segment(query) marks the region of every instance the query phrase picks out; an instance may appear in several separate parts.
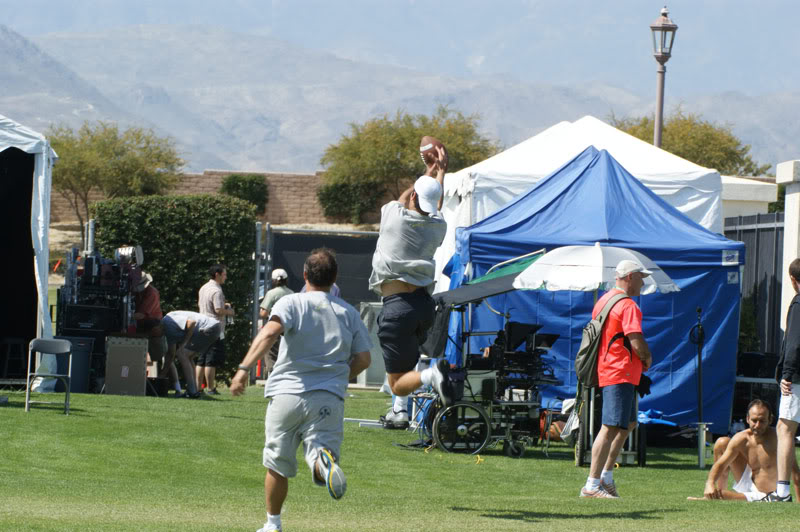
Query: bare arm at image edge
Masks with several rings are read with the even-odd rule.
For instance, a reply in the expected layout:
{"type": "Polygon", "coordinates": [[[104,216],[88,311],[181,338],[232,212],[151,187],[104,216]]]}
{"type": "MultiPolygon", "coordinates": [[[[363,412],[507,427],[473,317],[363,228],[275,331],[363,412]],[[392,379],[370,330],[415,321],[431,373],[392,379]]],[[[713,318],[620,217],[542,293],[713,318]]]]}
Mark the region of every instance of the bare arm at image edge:
{"type": "MultiPolygon", "coordinates": [[[[267,353],[283,332],[283,327],[280,318],[273,315],[267,323],[259,332],[253,341],[248,351],[240,365],[245,367],[250,368],[261,358],[267,353]]],[[[233,396],[242,395],[249,376],[249,371],[239,368],[236,372],[231,383],[230,390],[233,396]]]]}
{"type": "Polygon", "coordinates": [[[652,366],[652,356],[647,343],[642,334],[643,333],[631,333],[627,335],[634,352],[642,361],[644,372],[652,366]]]}

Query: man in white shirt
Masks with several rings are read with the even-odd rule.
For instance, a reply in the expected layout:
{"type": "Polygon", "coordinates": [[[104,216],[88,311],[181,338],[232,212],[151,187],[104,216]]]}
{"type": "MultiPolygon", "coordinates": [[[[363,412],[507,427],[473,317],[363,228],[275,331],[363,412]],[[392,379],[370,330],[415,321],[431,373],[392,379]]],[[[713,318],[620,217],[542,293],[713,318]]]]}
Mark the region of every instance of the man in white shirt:
{"type": "Polygon", "coordinates": [[[209,268],[209,281],[200,288],[198,295],[198,305],[200,314],[216,319],[220,322],[221,330],[220,336],[206,353],[198,355],[196,370],[196,378],[198,387],[206,383],[206,392],[212,395],[218,395],[215,378],[217,368],[223,366],[225,361],[225,349],[224,334],[226,318],[234,316],[234,311],[230,304],[226,304],[222,286],[227,281],[227,267],[222,264],[215,264],[209,268]]]}

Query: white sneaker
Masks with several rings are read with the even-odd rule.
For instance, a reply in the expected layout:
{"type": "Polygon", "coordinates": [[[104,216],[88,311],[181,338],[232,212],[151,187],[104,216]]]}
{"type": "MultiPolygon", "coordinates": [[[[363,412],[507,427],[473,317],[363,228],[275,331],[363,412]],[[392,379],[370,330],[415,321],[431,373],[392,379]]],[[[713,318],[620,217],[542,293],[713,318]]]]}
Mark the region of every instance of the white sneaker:
{"type": "Polygon", "coordinates": [[[609,484],[605,483],[606,482],[601,482],[601,488],[609,494],[614,498],[620,498],[614,482],[613,481],[609,484]]]}
{"type": "Polygon", "coordinates": [[[600,486],[594,490],[588,490],[584,487],[581,489],[579,497],[583,498],[618,498],[605,491],[605,490],[600,486]]]}
{"type": "Polygon", "coordinates": [[[268,523],[265,523],[263,527],[256,531],[257,532],[282,532],[282,527],[280,526],[269,525],[268,523]]]}
{"type": "Polygon", "coordinates": [[[319,470],[322,474],[331,497],[337,500],[341,498],[346,493],[346,478],[344,472],[335,461],[330,451],[322,448],[318,456],[317,462],[319,470]]]}
{"type": "Polygon", "coordinates": [[[406,430],[409,426],[409,416],[406,410],[395,411],[392,407],[385,416],[381,416],[380,420],[383,424],[384,428],[391,429],[401,429],[406,430]]]}
{"type": "Polygon", "coordinates": [[[440,358],[432,368],[433,371],[432,386],[439,396],[444,408],[450,406],[453,402],[453,396],[448,376],[449,372],[450,366],[446,359],[440,358]]]}

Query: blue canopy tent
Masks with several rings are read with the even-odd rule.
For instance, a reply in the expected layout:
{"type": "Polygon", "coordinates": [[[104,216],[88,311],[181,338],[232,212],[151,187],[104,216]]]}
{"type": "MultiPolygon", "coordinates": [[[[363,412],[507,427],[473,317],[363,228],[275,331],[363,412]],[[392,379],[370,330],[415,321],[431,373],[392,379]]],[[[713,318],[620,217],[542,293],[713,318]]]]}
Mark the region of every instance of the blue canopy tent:
{"type": "MultiPolygon", "coordinates": [[[[655,360],[648,374],[653,380],[652,393],[640,401],[640,410],[654,409],[664,411],[664,418],[682,425],[697,421],[697,347],[688,340],[689,331],[697,322],[697,310],[700,306],[706,338],[703,354],[703,401],[704,421],[713,423],[712,430],[727,433],[735,379],[739,318],[740,279],[739,272],[744,260],[744,245],[708,231],[659,198],[623,168],[607,151],[590,147],[490,217],[457,232],[451,289],[485,273],[492,265],[543,247],[548,250],[567,245],[614,245],[639,251],[657,263],[678,285],[681,292],[666,294],[657,293],[636,298],[644,315],[643,329],[655,360]]],[[[510,314],[511,320],[543,324],[542,332],[560,334],[550,351],[556,375],[564,384],[543,389],[544,405],[556,397],[569,397],[575,394],[574,357],[580,343],[582,328],[589,319],[594,300],[593,292],[535,290],[510,292],[490,298],[491,307],[510,314]]],[[[472,331],[489,331],[502,329],[502,318],[481,305],[471,308],[472,331]]],[[[447,358],[452,362],[460,364],[459,342],[448,342],[447,358]]],[[[451,338],[459,336],[461,318],[454,312],[449,331],[451,338]]],[[[470,353],[475,353],[492,338],[476,337],[471,339],[470,353]]]]}

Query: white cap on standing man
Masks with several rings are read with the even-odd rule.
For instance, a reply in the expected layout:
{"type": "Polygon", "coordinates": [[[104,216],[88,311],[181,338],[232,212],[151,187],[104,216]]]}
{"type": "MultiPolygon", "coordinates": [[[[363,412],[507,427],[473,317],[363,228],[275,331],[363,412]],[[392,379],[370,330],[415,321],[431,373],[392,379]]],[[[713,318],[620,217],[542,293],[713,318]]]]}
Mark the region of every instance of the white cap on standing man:
{"type": "Polygon", "coordinates": [[[633,260],[626,259],[619,262],[616,268],[616,278],[623,278],[632,273],[640,272],[644,278],[652,274],[652,272],[646,269],[639,263],[633,260]]]}

